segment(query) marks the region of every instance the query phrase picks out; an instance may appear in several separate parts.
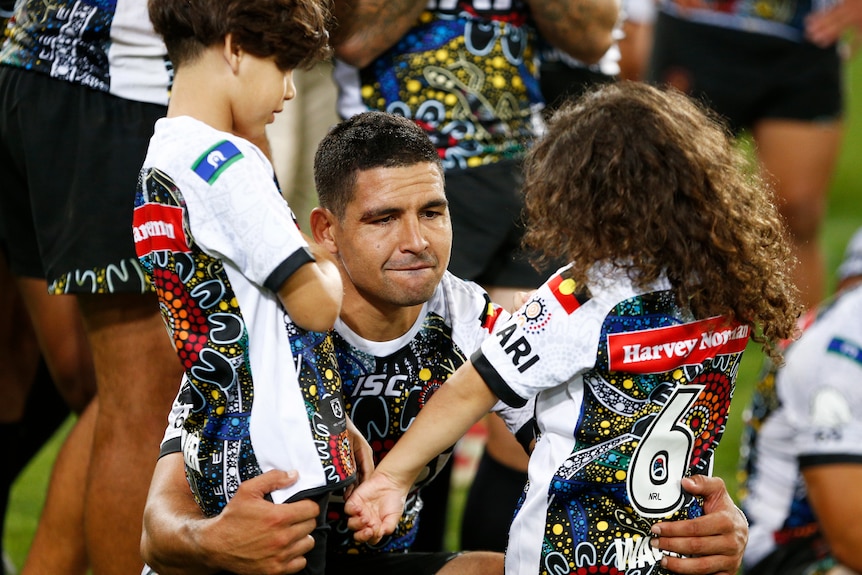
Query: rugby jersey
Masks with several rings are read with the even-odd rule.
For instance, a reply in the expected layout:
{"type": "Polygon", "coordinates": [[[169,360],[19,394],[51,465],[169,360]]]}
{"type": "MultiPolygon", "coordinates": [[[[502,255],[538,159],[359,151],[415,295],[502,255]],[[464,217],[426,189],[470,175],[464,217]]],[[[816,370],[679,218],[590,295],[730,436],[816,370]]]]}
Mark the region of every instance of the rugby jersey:
{"type": "Polygon", "coordinates": [[[749,541],[744,556],[745,566],[752,566],[779,547],[798,544],[820,531],[801,473],[803,468],[833,463],[862,464],[862,312],[862,285],[841,294],[812,314],[810,323],[800,338],[789,346],[785,355],[785,363],[779,370],[770,369],[758,384],[744,418],[745,430],[741,446],[742,506],[750,523],[749,541]]]}
{"type": "Polygon", "coordinates": [[[134,217],[134,236],[138,255],[157,292],[162,314],[186,373],[178,404],[182,407],[180,440],[190,484],[202,509],[210,516],[219,512],[244,480],[272,469],[299,470],[299,482],[271,494],[275,502],[316,495],[343,486],[354,479],[354,465],[348,440],[341,384],[329,335],[305,331],[294,324],[279,301],[277,289],[301,266],[314,259],[276,185],[271,164],[253,144],[188,117],[159,119],[139,178],[134,217]]]}
{"type": "Polygon", "coordinates": [[[722,318],[695,319],[688,310],[679,307],[666,279],[644,291],[635,287],[625,272],[594,268],[589,285],[576,285],[566,266],[552,276],[509,321],[501,325],[472,358],[473,364],[499,398],[515,407],[533,396],[539,437],[529,463],[527,488],[511,527],[506,556],[506,574],[613,573],[662,573],[659,563],[662,554],[649,546],[649,530],[655,522],[697,517],[704,513],[700,500],[680,490],[681,477],[710,473],[714,450],[724,430],[739,362],[748,338],[748,327],[728,323],[722,318]]]}
{"type": "Polygon", "coordinates": [[[805,19],[809,13],[821,11],[836,4],[837,0],[705,0],[697,6],[692,6],[688,3],[675,0],[661,0],[660,7],[662,11],[681,19],[748,32],[770,35],[797,42],[804,42],[805,19]]]}
{"type": "MultiPolygon", "coordinates": [[[[383,342],[370,341],[359,336],[340,320],[336,322],[333,338],[349,416],[373,448],[376,463],[386,455],[405,432],[432,395],[479,346],[488,335],[500,317],[507,318],[509,314],[491,302],[484,290],[474,283],[461,280],[447,272],[422,310],[412,328],[395,340],[383,342]]],[[[374,545],[357,544],[348,528],[342,501],[335,497],[330,504],[328,518],[334,524],[328,542],[329,551],[354,553],[389,552],[409,549],[417,534],[419,512],[422,506],[420,490],[434,478],[449,458],[453,450],[449,449],[428,464],[408,494],[405,510],[394,533],[374,545]]],[[[514,410],[505,410],[501,414],[510,426],[516,429],[522,426],[533,414],[526,409],[520,421],[513,421],[514,410]]]]}
{"type": "Polygon", "coordinates": [[[526,146],[542,129],[541,109],[544,103],[538,84],[538,68],[535,30],[529,22],[529,11],[523,0],[429,0],[421,19],[399,42],[361,70],[336,60],[335,78],[339,86],[338,111],[344,119],[369,109],[395,113],[412,119],[424,129],[438,149],[445,168],[470,168],[508,158],[521,157],[526,146]]]}

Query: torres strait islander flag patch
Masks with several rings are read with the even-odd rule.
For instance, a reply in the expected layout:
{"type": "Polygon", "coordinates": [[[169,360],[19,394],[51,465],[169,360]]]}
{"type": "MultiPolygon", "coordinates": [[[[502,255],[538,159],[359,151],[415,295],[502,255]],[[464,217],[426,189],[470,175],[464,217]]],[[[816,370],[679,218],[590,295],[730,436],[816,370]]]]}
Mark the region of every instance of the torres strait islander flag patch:
{"type": "Polygon", "coordinates": [[[243,157],[242,152],[231,142],[227,140],[223,140],[209,149],[200,156],[192,166],[192,170],[207,183],[212,185],[225,170],[230,165],[243,157]]]}

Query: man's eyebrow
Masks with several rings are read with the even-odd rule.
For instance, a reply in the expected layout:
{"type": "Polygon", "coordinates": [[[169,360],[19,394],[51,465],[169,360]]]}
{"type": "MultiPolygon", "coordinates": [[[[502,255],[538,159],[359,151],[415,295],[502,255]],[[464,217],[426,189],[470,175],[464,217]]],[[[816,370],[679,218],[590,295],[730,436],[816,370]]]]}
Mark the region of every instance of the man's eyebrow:
{"type": "Polygon", "coordinates": [[[402,213],[405,211],[394,207],[382,207],[380,208],[366,211],[361,214],[360,221],[367,221],[391,215],[402,213]]]}
{"type": "MultiPolygon", "coordinates": [[[[383,217],[404,213],[406,210],[402,208],[384,206],[377,209],[370,210],[363,212],[360,217],[360,221],[367,221],[383,217]]],[[[435,208],[448,207],[448,200],[444,198],[442,199],[437,199],[427,202],[418,208],[418,211],[423,211],[435,208]]]]}
{"type": "Polygon", "coordinates": [[[441,199],[433,200],[428,202],[420,208],[420,211],[433,208],[448,207],[448,201],[445,197],[441,199]]]}

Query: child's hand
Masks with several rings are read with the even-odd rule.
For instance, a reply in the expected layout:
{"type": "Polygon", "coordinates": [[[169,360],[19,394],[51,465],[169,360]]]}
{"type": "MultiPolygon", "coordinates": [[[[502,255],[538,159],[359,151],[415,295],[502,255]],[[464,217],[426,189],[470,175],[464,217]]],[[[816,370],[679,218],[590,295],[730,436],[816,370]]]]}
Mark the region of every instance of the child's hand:
{"type": "Polygon", "coordinates": [[[354,539],[359,542],[378,543],[384,536],[393,532],[402,516],[409,486],[401,486],[395,481],[379,471],[375,471],[370,478],[366,478],[362,483],[353,490],[345,504],[345,511],[351,516],[348,520],[348,527],[355,531],[354,539]]]}
{"type": "Polygon", "coordinates": [[[528,300],[539,290],[531,290],[529,291],[515,291],[513,298],[513,309],[516,310],[520,308],[527,303],[528,300]]]}

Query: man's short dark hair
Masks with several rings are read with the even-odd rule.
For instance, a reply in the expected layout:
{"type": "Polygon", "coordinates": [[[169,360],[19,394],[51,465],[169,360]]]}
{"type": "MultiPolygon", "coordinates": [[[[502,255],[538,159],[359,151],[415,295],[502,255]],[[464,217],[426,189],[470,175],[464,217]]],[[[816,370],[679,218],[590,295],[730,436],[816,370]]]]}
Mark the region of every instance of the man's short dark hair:
{"type": "Polygon", "coordinates": [[[443,178],[443,167],[438,152],[425,132],[414,122],[402,116],[378,111],[369,111],[357,115],[333,127],[319,144],[314,163],[314,175],[320,205],[329,210],[339,218],[343,217],[347,205],[352,197],[358,173],[377,168],[390,168],[410,166],[421,163],[434,163],[443,178]]]}

